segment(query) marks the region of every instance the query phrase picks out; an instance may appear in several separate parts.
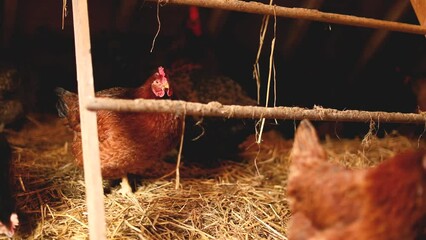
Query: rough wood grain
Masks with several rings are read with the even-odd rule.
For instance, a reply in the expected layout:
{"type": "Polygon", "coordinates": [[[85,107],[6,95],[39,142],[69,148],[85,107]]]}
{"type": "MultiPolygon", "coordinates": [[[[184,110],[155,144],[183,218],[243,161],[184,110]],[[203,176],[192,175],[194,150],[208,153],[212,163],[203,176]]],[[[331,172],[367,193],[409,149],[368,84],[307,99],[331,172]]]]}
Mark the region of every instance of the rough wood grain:
{"type": "Polygon", "coordinates": [[[89,22],[88,17],[87,0],[80,0],[72,2],[73,11],[74,33],[76,58],[77,74],[79,98],[81,127],[82,133],[82,144],[84,164],[84,174],[86,189],[86,196],[89,227],[89,234],[90,238],[99,240],[106,239],[106,231],[104,202],[100,164],[99,149],[97,126],[96,113],[88,111],[85,107],[88,100],[94,96],[94,88],[92,67],[89,22]]]}
{"type": "Polygon", "coordinates": [[[144,99],[130,100],[124,100],[101,98],[93,98],[87,105],[88,109],[93,111],[102,110],[124,111],[139,112],[137,111],[153,112],[176,113],[197,116],[211,116],[229,118],[240,118],[257,119],[261,118],[278,119],[292,119],[296,120],[307,119],[321,121],[367,122],[374,121],[384,123],[426,123],[426,114],[404,113],[393,112],[369,111],[347,110],[340,111],[335,109],[316,107],[313,109],[308,109],[296,107],[265,107],[253,106],[223,105],[218,102],[211,102],[207,104],[172,100],[148,100],[144,99]]]}
{"type": "Polygon", "coordinates": [[[411,3],[419,21],[420,25],[424,27],[426,26],[426,1],[424,0],[411,0],[411,3]]]}
{"type": "MultiPolygon", "coordinates": [[[[207,1],[197,0],[166,0],[162,2],[166,4],[191,5],[201,7],[243,12],[267,15],[274,15],[275,12],[277,17],[286,17],[331,23],[370,28],[381,29],[418,34],[426,35],[426,27],[410,24],[394,22],[348,15],[323,12],[316,10],[301,8],[290,8],[278,6],[269,6],[271,5],[251,1],[249,2],[237,0],[211,0],[207,1]]],[[[148,0],[152,1],[156,2],[156,0],[148,0]]]]}

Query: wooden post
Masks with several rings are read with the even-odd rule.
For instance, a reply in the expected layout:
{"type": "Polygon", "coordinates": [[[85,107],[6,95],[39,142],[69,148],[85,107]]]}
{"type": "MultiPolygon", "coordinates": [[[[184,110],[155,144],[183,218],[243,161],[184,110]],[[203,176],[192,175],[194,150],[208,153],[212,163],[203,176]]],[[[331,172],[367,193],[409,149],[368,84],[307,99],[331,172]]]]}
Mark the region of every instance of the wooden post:
{"type": "Polygon", "coordinates": [[[426,26],[426,1],[424,0],[411,0],[411,3],[414,10],[416,14],[418,19],[421,26],[426,26]]]}
{"type": "Polygon", "coordinates": [[[91,112],[86,109],[86,105],[89,100],[94,97],[94,89],[90,37],[88,14],[87,4],[87,0],[75,0],[72,2],[74,29],[78,88],[82,144],[85,182],[89,229],[89,235],[91,239],[101,240],[106,239],[104,203],[104,197],[102,185],[102,180],[100,166],[99,147],[96,112],[91,112]]]}

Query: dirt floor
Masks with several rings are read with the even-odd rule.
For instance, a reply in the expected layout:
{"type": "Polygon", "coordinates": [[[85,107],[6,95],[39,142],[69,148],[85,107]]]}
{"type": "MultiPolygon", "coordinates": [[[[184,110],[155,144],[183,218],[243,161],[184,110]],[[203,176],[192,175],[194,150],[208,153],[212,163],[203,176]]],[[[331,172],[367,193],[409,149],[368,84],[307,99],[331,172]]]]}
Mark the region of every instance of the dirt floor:
{"type": "MultiPolygon", "coordinates": [[[[246,160],[240,163],[232,162],[224,162],[222,167],[210,177],[187,178],[181,179],[181,189],[175,190],[175,176],[142,179],[135,179],[136,190],[133,196],[124,196],[117,193],[118,186],[106,184],[105,204],[108,239],[286,239],[287,223],[291,215],[286,198],[286,185],[292,140],[286,140],[279,133],[272,131],[264,133],[262,145],[255,144],[253,136],[241,145],[241,156],[246,160]]],[[[63,120],[51,115],[35,115],[28,118],[28,122],[20,131],[6,130],[7,137],[14,150],[14,163],[17,205],[21,224],[17,230],[16,239],[88,239],[87,215],[85,205],[85,190],[82,170],[75,166],[73,157],[69,148],[73,135],[66,127],[63,120]]],[[[395,153],[408,148],[424,147],[424,142],[394,134],[390,134],[383,138],[377,138],[373,135],[365,139],[327,139],[322,142],[331,161],[340,163],[351,168],[363,168],[373,166],[395,153]]]]}

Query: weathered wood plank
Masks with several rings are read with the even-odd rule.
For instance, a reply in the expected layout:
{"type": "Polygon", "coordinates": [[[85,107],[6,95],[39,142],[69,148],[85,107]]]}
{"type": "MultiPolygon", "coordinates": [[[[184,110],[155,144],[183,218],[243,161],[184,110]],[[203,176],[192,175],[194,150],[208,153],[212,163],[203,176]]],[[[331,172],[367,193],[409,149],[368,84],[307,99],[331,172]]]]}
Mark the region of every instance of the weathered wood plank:
{"type": "Polygon", "coordinates": [[[257,119],[262,118],[299,120],[306,119],[318,121],[366,122],[375,121],[383,123],[420,123],[424,124],[426,121],[426,114],[373,111],[345,110],[341,111],[334,109],[318,107],[311,109],[296,107],[270,107],[250,106],[228,105],[223,105],[218,102],[211,102],[206,104],[173,100],[153,100],[141,99],[131,100],[100,98],[93,98],[87,105],[88,109],[94,111],[103,110],[140,112],[153,112],[174,113],[197,116],[204,116],[230,118],[238,118],[257,119]]]}
{"type": "Polygon", "coordinates": [[[411,3],[414,10],[416,14],[418,19],[421,26],[426,26],[426,1],[424,0],[411,0],[411,3]]]}
{"type": "Polygon", "coordinates": [[[72,1],[76,60],[79,100],[82,143],[84,171],[89,228],[89,235],[91,239],[101,240],[106,238],[106,231],[104,203],[104,198],[100,165],[99,148],[96,112],[90,112],[85,107],[90,98],[94,98],[94,88],[90,38],[89,23],[88,17],[87,0],[72,1]]]}
{"type": "MultiPolygon", "coordinates": [[[[165,4],[191,5],[201,7],[220,9],[243,12],[266,15],[272,15],[276,14],[276,16],[309,20],[346,25],[370,28],[411,33],[426,35],[426,27],[411,24],[387,21],[341,14],[322,12],[314,9],[296,8],[290,8],[273,5],[273,6],[270,5],[252,1],[249,2],[237,0],[211,0],[207,1],[201,0],[165,0],[165,4]]],[[[152,2],[157,0],[148,0],[152,2]]]]}

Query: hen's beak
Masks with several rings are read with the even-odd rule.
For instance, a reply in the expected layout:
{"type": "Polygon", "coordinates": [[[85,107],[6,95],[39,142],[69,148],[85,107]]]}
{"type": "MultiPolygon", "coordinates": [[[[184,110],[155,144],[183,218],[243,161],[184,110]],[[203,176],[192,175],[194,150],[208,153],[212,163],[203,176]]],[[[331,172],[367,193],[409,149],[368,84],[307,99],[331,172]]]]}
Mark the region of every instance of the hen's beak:
{"type": "Polygon", "coordinates": [[[170,97],[172,95],[172,91],[171,90],[168,82],[166,82],[163,84],[163,88],[166,93],[167,91],[167,95],[170,97]]]}
{"type": "Polygon", "coordinates": [[[166,83],[163,83],[163,88],[166,90],[168,90],[170,87],[168,82],[164,82],[166,83]]]}

